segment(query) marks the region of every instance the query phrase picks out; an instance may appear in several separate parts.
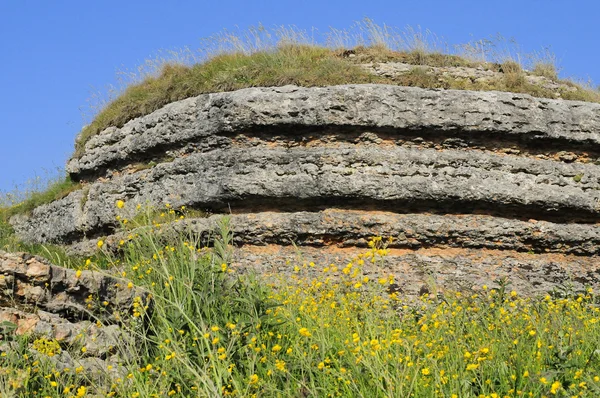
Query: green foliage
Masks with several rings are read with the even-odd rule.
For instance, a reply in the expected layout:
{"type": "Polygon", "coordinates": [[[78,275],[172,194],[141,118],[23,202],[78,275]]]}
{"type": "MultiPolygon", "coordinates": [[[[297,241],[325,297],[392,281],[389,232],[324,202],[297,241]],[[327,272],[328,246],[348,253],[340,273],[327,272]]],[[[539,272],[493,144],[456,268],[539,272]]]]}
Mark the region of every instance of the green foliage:
{"type": "Polygon", "coordinates": [[[43,191],[33,192],[29,193],[26,199],[19,203],[9,207],[0,207],[0,222],[6,223],[11,216],[18,214],[22,214],[30,212],[37,207],[63,198],[72,192],[82,187],[81,184],[72,181],[69,177],[65,177],[65,178],[52,183],[50,185],[47,189],[43,191]]]}
{"type": "Polygon", "coordinates": [[[123,342],[121,354],[128,377],[109,380],[89,378],[77,369],[57,371],[51,360],[65,350],[74,355],[76,367],[79,363],[78,347],[65,346],[55,341],[34,336],[14,337],[14,324],[4,325],[5,341],[12,346],[0,360],[0,392],[6,396],[64,396],[64,390],[73,395],[213,397],[217,396],[310,397],[332,396],[351,397],[360,396],[471,397],[512,395],[516,390],[533,397],[556,395],[590,397],[600,395],[600,359],[597,342],[600,337],[598,298],[590,291],[572,292],[563,297],[522,298],[503,279],[469,292],[449,292],[409,302],[390,290],[395,278],[386,272],[386,243],[378,237],[369,242],[370,249],[345,264],[292,263],[275,275],[257,276],[232,264],[233,240],[228,218],[224,217],[208,238],[190,230],[176,234],[157,234],[156,228],[139,229],[118,258],[106,250],[85,265],[103,272],[115,272],[130,288],[135,284],[151,292],[152,304],[135,301],[133,315],[123,319],[123,327],[130,330],[133,340],[123,342]],[[364,273],[365,264],[372,264],[378,272],[364,273]]]}

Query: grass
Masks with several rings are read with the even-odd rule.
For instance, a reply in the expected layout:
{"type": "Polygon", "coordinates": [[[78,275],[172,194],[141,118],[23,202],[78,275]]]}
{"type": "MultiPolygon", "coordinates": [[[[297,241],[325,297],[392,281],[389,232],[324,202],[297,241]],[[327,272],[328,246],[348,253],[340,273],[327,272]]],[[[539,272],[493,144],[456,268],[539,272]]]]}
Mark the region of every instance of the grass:
{"type": "Polygon", "coordinates": [[[591,291],[576,292],[564,297],[523,298],[502,281],[467,292],[447,292],[436,297],[423,296],[418,302],[407,302],[389,289],[395,278],[386,272],[386,242],[380,238],[372,239],[369,250],[345,264],[291,263],[284,275],[258,276],[232,268],[230,261],[232,236],[225,218],[213,237],[212,249],[203,246],[199,237],[188,231],[165,242],[149,229],[125,245],[123,255],[117,258],[107,252],[85,265],[115,272],[151,292],[155,311],[148,315],[140,306],[124,323],[135,335],[136,355],[122,356],[126,376],[97,381],[74,369],[58,371],[52,359],[59,350],[69,351],[78,361],[82,349],[36,336],[17,337],[6,333],[1,343],[13,347],[0,357],[0,389],[4,396],[87,396],[92,394],[120,397],[205,397],[228,396],[251,397],[444,397],[565,396],[592,397],[600,395],[600,359],[597,352],[600,335],[600,311],[597,298],[591,291]],[[377,275],[362,272],[366,263],[377,268],[377,275]]]}
{"type": "Polygon", "coordinates": [[[30,212],[37,207],[63,198],[72,192],[81,188],[81,184],[74,182],[68,177],[63,177],[49,183],[47,187],[44,190],[34,191],[27,193],[24,200],[13,204],[10,204],[0,207],[0,222],[6,223],[11,216],[18,214],[25,214],[30,212]]]}
{"type": "MultiPolygon", "coordinates": [[[[542,97],[555,98],[556,92],[525,81],[524,64],[532,69],[531,74],[558,81],[555,59],[546,51],[542,54],[523,54],[508,47],[504,38],[477,41],[451,49],[433,34],[410,28],[401,31],[366,20],[357,23],[348,31],[332,30],[326,34],[325,43],[321,43],[296,28],[281,28],[270,31],[261,26],[246,32],[226,33],[209,38],[197,56],[188,50],[147,62],[139,73],[134,73],[120,95],[105,105],[88,126],[83,129],[74,156],[81,157],[86,142],[101,131],[111,126],[120,127],[130,120],[150,113],[171,102],[206,93],[228,91],[251,87],[293,84],[308,87],[344,84],[379,83],[435,88],[512,91],[542,97]],[[483,84],[466,82],[450,78],[444,78],[416,69],[414,73],[394,79],[373,76],[359,67],[360,62],[393,62],[442,67],[451,66],[478,67],[505,72],[503,77],[483,84]]],[[[600,102],[600,93],[571,83],[573,91],[561,90],[561,98],[600,102]]]]}

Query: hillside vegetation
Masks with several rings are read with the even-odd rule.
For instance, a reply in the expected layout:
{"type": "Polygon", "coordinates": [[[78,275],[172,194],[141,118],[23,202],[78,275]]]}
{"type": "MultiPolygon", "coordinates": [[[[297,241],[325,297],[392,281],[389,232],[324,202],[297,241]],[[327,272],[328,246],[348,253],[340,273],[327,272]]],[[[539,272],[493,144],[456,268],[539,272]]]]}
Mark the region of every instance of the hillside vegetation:
{"type": "MultiPolygon", "coordinates": [[[[210,243],[191,232],[169,237],[155,233],[162,225],[140,231],[125,242],[119,255],[103,250],[103,242],[98,240],[99,256],[70,263],[76,268],[118,275],[128,287],[139,286],[150,291],[154,302],[151,313],[140,307],[122,321],[131,331],[131,341],[124,341],[118,352],[123,367],[120,373],[107,368],[102,379],[83,374],[77,361],[85,356],[85,347],[68,345],[60,341],[31,335],[17,337],[2,331],[3,343],[13,347],[0,357],[0,392],[5,396],[81,397],[94,396],[123,397],[393,397],[548,397],[552,396],[595,397],[600,393],[600,361],[598,357],[599,318],[598,299],[592,292],[568,292],[536,298],[519,297],[503,280],[465,292],[439,291],[415,301],[407,300],[395,290],[394,276],[386,274],[387,239],[373,238],[364,252],[344,264],[291,263],[276,275],[256,275],[231,266],[231,235],[226,217],[210,243]],[[63,350],[76,359],[73,368],[61,368],[58,363],[63,350]],[[381,272],[378,277],[363,273],[365,263],[375,264],[381,272]]],[[[139,219],[141,226],[151,221],[139,219]]]]}

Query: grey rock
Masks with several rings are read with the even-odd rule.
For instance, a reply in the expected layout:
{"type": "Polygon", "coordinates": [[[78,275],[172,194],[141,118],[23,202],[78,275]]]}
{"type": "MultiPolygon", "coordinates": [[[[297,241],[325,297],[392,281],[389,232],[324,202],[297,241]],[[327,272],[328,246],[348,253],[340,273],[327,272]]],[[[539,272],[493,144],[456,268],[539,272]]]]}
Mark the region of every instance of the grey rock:
{"type": "MultiPolygon", "coordinates": [[[[28,310],[40,310],[59,315],[65,319],[76,322],[88,320],[107,322],[114,322],[117,314],[126,314],[132,312],[134,300],[138,297],[144,304],[149,302],[148,293],[137,288],[127,289],[127,283],[110,276],[94,271],[85,270],[78,276],[75,270],[68,269],[50,264],[47,260],[24,253],[7,253],[0,250],[0,306],[28,310]]],[[[69,336],[72,331],[65,331],[69,336]]]]}
{"type": "Polygon", "coordinates": [[[191,143],[205,149],[224,144],[218,137],[234,133],[258,131],[267,129],[280,134],[308,129],[341,128],[364,128],[393,131],[412,130],[485,135],[491,138],[507,138],[516,142],[531,140],[541,144],[583,145],[589,150],[597,151],[600,140],[600,104],[534,98],[528,95],[499,92],[476,92],[453,90],[432,90],[384,85],[366,84],[315,88],[288,86],[281,88],[252,88],[224,93],[207,94],[170,104],[148,115],[131,121],[121,128],[109,128],[88,140],[82,157],[71,159],[66,168],[75,179],[85,179],[100,175],[106,168],[113,168],[147,158],[149,153],[156,153],[175,146],[191,143]]]}
{"type": "MultiPolygon", "coordinates": [[[[281,272],[293,243],[318,261],[335,254],[342,261],[365,245],[372,235],[397,238],[390,248],[396,251],[387,259],[403,290],[416,295],[430,279],[444,288],[465,284],[492,283],[500,277],[508,277],[518,290],[531,295],[558,288],[572,280],[576,289],[597,285],[595,261],[598,257],[600,210],[600,166],[593,160],[600,158],[600,104],[535,98],[525,94],[439,90],[371,84],[314,88],[295,87],[253,88],[224,93],[206,94],[167,105],[149,115],[130,121],[121,128],[111,127],[87,141],[81,157],[70,159],[67,168],[73,179],[83,182],[83,188],[57,201],[10,219],[17,235],[26,242],[64,244],[77,253],[92,253],[97,239],[105,239],[108,250],[119,250],[118,241],[129,239],[116,220],[135,218],[137,206],[160,208],[167,204],[218,213],[233,213],[234,243],[240,247],[237,263],[241,267],[266,267],[281,272]],[[122,210],[114,205],[119,201],[126,202],[122,210]]],[[[69,298],[50,302],[42,285],[44,269],[29,269],[31,284],[19,289],[23,276],[5,272],[5,292],[16,286],[22,303],[42,303],[47,311],[85,313],[84,308],[69,298]]],[[[173,223],[172,230],[190,229],[209,236],[219,216],[173,223]]],[[[401,65],[370,66],[378,73],[400,73],[401,65]]],[[[116,302],[130,303],[131,297],[122,290],[111,295],[116,302]]],[[[475,79],[498,78],[492,72],[480,71],[475,79]]],[[[465,70],[433,71],[458,76],[465,70]]],[[[536,78],[541,85],[551,83],[536,78]]]]}
{"type": "Polygon", "coordinates": [[[29,242],[70,243],[111,231],[117,227],[116,216],[132,217],[136,204],[159,206],[169,203],[176,207],[184,206],[215,210],[260,208],[266,206],[283,210],[299,207],[309,210],[321,207],[374,207],[403,213],[411,209],[456,213],[480,211],[502,215],[542,219],[591,222],[599,219],[600,181],[600,167],[593,164],[566,163],[472,151],[426,149],[393,147],[386,149],[368,146],[350,147],[339,146],[334,148],[234,148],[194,154],[139,172],[88,185],[88,198],[82,210],[78,199],[82,192],[75,192],[60,201],[35,209],[30,216],[23,216],[11,220],[17,235],[29,242]],[[54,221],[65,214],[74,222],[57,225],[54,221]],[[121,212],[114,205],[119,200],[126,200],[127,208],[121,212]]]}
{"type": "MultiPolygon", "coordinates": [[[[532,220],[526,221],[487,215],[461,214],[448,214],[442,215],[417,213],[401,214],[388,211],[329,209],[315,212],[277,212],[269,211],[247,214],[235,214],[228,216],[236,246],[292,245],[316,247],[365,248],[373,236],[391,237],[395,240],[388,246],[392,248],[417,250],[423,248],[461,248],[503,250],[537,253],[561,253],[582,256],[594,256],[600,253],[600,227],[592,224],[569,224],[532,220]]],[[[214,215],[207,218],[191,219],[177,222],[154,229],[156,234],[191,233],[206,237],[205,243],[217,231],[222,215],[214,215]]],[[[106,249],[118,251],[121,240],[128,241],[138,230],[115,233],[104,239],[106,249]]],[[[97,249],[96,240],[85,240],[70,245],[71,253],[82,255],[92,255],[97,249]]]]}

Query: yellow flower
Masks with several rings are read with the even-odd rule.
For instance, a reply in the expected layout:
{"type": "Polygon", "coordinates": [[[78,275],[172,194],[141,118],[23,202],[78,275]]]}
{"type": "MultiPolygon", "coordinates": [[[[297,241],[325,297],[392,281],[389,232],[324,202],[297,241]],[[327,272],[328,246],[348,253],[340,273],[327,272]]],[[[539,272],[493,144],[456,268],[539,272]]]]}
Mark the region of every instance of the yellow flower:
{"type": "Polygon", "coordinates": [[[129,282],[127,286],[127,288],[132,289],[134,286],[132,282],[129,282]]]}
{"type": "Polygon", "coordinates": [[[423,368],[421,371],[422,375],[426,376],[429,375],[430,375],[430,370],[427,368],[423,368]]]}
{"type": "Polygon", "coordinates": [[[277,369],[281,371],[285,371],[286,369],[286,365],[285,361],[280,360],[276,360],[275,365],[277,369]]]}
{"type": "Polygon", "coordinates": [[[86,394],[86,387],[84,386],[78,387],[76,397],[84,397],[86,394]]]}
{"type": "Polygon", "coordinates": [[[479,364],[468,364],[466,368],[467,371],[476,370],[479,366],[479,364]]]}
{"type": "Polygon", "coordinates": [[[317,367],[318,367],[319,370],[323,370],[325,366],[324,362],[320,362],[317,367]]]}
{"type": "Polygon", "coordinates": [[[561,387],[561,382],[559,381],[554,381],[556,382],[552,383],[550,392],[553,394],[556,394],[561,387]]]}
{"type": "Polygon", "coordinates": [[[299,334],[304,337],[308,337],[312,336],[312,333],[306,328],[303,328],[299,329],[299,334]]]}
{"type": "Polygon", "coordinates": [[[256,384],[259,380],[259,376],[255,374],[254,374],[250,376],[250,380],[249,384],[256,384]]]}
{"type": "Polygon", "coordinates": [[[80,278],[82,273],[82,272],[81,270],[77,270],[75,274],[76,276],[76,278],[80,278]]]}
{"type": "Polygon", "coordinates": [[[97,243],[97,247],[100,248],[102,248],[103,244],[104,246],[104,242],[103,240],[99,240],[97,243]]]}
{"type": "Polygon", "coordinates": [[[122,209],[124,207],[125,203],[124,201],[120,200],[119,199],[116,203],[116,207],[120,209],[122,209]]]}
{"type": "Polygon", "coordinates": [[[276,353],[277,352],[281,350],[283,348],[279,345],[276,345],[272,347],[272,352],[276,353]]]}
{"type": "Polygon", "coordinates": [[[227,265],[228,264],[225,263],[221,264],[221,268],[222,272],[225,272],[227,269],[227,265]]]}

